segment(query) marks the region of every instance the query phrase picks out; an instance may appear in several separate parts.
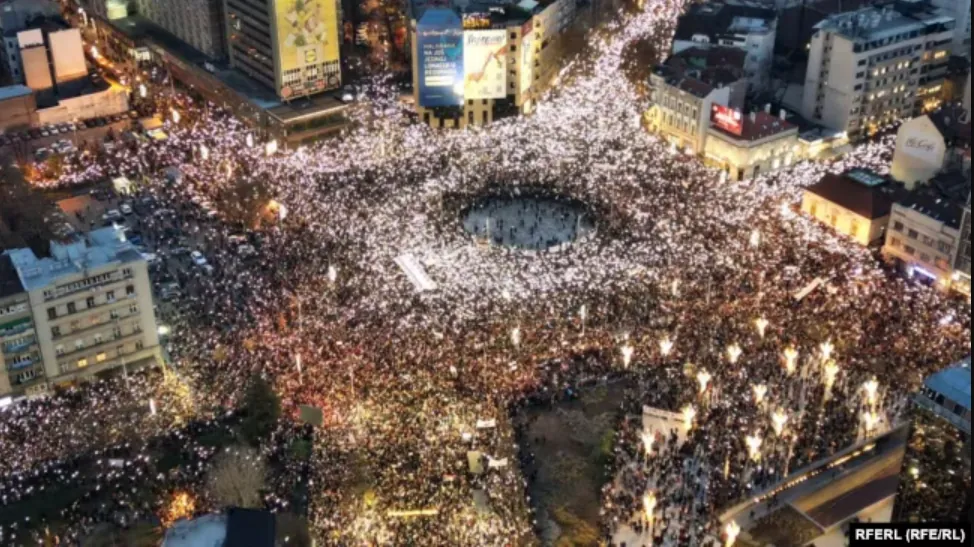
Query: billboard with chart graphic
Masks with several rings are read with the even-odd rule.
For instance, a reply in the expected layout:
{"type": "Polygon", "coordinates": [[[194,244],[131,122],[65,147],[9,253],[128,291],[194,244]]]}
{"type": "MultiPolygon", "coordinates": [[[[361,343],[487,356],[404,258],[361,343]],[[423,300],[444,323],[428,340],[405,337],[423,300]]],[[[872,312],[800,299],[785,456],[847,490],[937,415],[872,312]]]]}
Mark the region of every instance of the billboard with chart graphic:
{"type": "Polygon", "coordinates": [[[426,11],[418,23],[416,32],[417,38],[419,94],[419,105],[425,107],[461,106],[464,102],[464,78],[463,31],[461,19],[450,9],[431,8],[426,11]]]}
{"type": "Polygon", "coordinates": [[[273,0],[277,34],[277,58],[279,93],[282,98],[298,97],[340,87],[341,79],[339,44],[340,37],[338,19],[337,0],[273,0]]]}
{"type": "Polygon", "coordinates": [[[464,34],[464,44],[463,48],[465,80],[464,89],[466,99],[491,99],[504,98],[506,94],[507,80],[506,76],[507,34],[505,29],[497,30],[467,30],[464,34]]]}

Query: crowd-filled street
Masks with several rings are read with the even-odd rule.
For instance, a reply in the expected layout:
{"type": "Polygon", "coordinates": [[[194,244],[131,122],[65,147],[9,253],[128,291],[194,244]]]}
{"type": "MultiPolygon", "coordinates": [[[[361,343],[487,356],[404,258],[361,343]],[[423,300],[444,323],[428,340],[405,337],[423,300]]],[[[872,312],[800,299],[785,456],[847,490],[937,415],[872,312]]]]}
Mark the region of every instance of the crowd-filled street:
{"type": "MultiPolygon", "coordinates": [[[[182,287],[167,297],[167,351],[178,378],[143,372],[17,405],[0,414],[0,510],[48,485],[72,482],[72,459],[122,446],[138,454],[154,438],[226,417],[254,374],[271,381],[290,421],[302,404],[323,409],[311,459],[310,522],[319,545],[533,546],[538,541],[509,415],[514,407],[566,398],[580,382],[626,374],[637,379],[623,404],[636,416],[644,404],[686,415],[688,440],[646,439],[635,419],[621,423],[615,449],[618,478],[604,490],[602,534],[608,541],[628,525],[671,546],[721,545],[725,531],[715,515],[806,464],[894,424],[923,377],[970,354],[970,305],[901,279],[866,250],[796,213],[802,188],[855,165],[886,172],[892,149],[888,139],[864,144],[838,162],[799,164],[748,183],[731,183],[642,129],[639,117],[647,106],[621,72],[625,44],[650,35],[665,51],[681,0],[647,0],[644,12],[626,17],[593,38],[591,57],[577,61],[531,116],[501,120],[486,128],[443,132],[407,123],[394,90],[379,81],[361,88],[362,124],[335,140],[271,155],[244,125],[218,109],[182,98],[178,123],[169,116],[166,141],[142,140],[66,159],[63,177],[40,184],[53,188],[90,184],[125,176],[136,182],[141,234],[169,272],[157,291],[175,281],[182,287]],[[473,242],[461,215],[484,195],[508,195],[537,189],[585,203],[597,229],[555,253],[513,253],[473,242]],[[419,293],[396,263],[404,255],[413,255],[437,288],[419,293]],[[466,455],[472,450],[508,464],[470,474],[466,455]],[[200,251],[211,268],[172,265],[185,246],[200,251]],[[174,382],[188,387],[192,404],[172,395],[174,382]],[[818,279],[814,290],[800,299],[795,296],[818,279]],[[486,503],[475,504],[474,492],[485,492],[486,503]]],[[[159,505],[127,502],[122,489],[114,508],[72,507],[48,518],[71,523],[63,538],[70,545],[101,519],[131,522],[158,513],[159,505]]],[[[107,489],[139,481],[148,463],[133,463],[98,476],[107,489]]],[[[36,544],[40,526],[0,527],[0,544],[36,544]]],[[[191,490],[211,455],[200,445],[200,473],[173,479],[191,490]]],[[[282,506],[273,487],[268,487],[267,505],[282,506]]]]}

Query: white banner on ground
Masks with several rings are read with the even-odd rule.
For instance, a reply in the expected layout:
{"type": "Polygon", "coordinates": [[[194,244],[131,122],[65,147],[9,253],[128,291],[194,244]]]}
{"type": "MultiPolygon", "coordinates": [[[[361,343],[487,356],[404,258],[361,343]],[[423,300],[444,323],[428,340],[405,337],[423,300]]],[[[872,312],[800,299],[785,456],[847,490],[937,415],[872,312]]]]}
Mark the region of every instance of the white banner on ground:
{"type": "Polygon", "coordinates": [[[412,254],[404,254],[395,259],[396,264],[401,268],[418,292],[422,292],[435,290],[437,286],[429,277],[424,269],[412,254]]]}
{"type": "Polygon", "coordinates": [[[800,291],[794,295],[795,301],[800,302],[818,288],[825,283],[825,279],[818,277],[808,285],[800,291]]]}
{"type": "Polygon", "coordinates": [[[496,428],[497,424],[496,425],[496,420],[490,419],[492,420],[478,420],[476,425],[477,429],[489,429],[496,428]]]}

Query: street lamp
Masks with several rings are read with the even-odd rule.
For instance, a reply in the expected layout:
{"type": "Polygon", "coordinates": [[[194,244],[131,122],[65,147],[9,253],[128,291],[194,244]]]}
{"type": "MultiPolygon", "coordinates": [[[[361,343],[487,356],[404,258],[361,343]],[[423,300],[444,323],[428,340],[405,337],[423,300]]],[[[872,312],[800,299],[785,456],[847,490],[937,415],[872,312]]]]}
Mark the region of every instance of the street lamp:
{"type": "Polygon", "coordinates": [[[726,539],[725,543],[725,547],[733,547],[741,531],[740,527],[735,521],[731,521],[726,525],[725,530],[726,539]]]}
{"type": "Polygon", "coordinates": [[[777,436],[781,436],[784,430],[784,427],[788,421],[788,417],[783,410],[779,409],[772,414],[771,418],[773,427],[777,436]]]}
{"type": "Polygon", "coordinates": [[[823,362],[829,361],[834,350],[834,346],[831,341],[827,341],[820,344],[820,350],[823,362]]]}
{"type": "Polygon", "coordinates": [[[831,389],[834,384],[838,374],[839,368],[837,364],[834,360],[830,360],[824,367],[824,371],[823,379],[827,389],[831,389]]]}
{"type": "Polygon", "coordinates": [[[512,344],[515,348],[519,347],[522,337],[521,331],[519,327],[516,327],[511,330],[510,336],[512,344]]]}
{"type": "Polygon", "coordinates": [[[761,437],[756,433],[753,435],[747,436],[745,439],[750,458],[755,462],[760,461],[761,457],[760,449],[763,443],[761,437]]]}
{"type": "Polygon", "coordinates": [[[877,393],[879,385],[878,381],[875,379],[864,382],[863,388],[866,394],[866,400],[869,405],[875,405],[877,397],[877,393]]]}
{"type": "Polygon", "coordinates": [[[765,337],[766,330],[769,325],[769,321],[763,317],[762,317],[754,321],[759,334],[762,339],[765,337]]]}
{"type": "Polygon", "coordinates": [[[799,352],[793,347],[788,347],[784,352],[784,356],[785,360],[786,370],[789,376],[794,374],[796,370],[797,362],[799,356],[799,352]]]}
{"type": "Polygon", "coordinates": [[[697,412],[692,404],[685,406],[682,410],[682,415],[684,423],[684,427],[685,431],[689,432],[693,427],[693,423],[696,416],[697,412]]]}
{"type": "Polygon", "coordinates": [[[768,391],[767,385],[763,384],[759,384],[752,387],[754,397],[756,405],[760,405],[763,401],[768,391]]]}
{"type": "Polygon", "coordinates": [[[700,387],[700,393],[702,394],[706,391],[709,384],[712,378],[711,374],[705,370],[703,370],[698,373],[696,377],[700,387]]]}
{"type": "Polygon", "coordinates": [[[727,349],[727,353],[730,364],[736,364],[743,352],[741,348],[736,344],[731,344],[727,349]]]}
{"type": "Polygon", "coordinates": [[[751,232],[750,238],[750,244],[752,248],[756,248],[760,246],[761,240],[761,232],[756,229],[751,232]]]}
{"type": "Polygon", "coordinates": [[[633,356],[634,350],[631,346],[625,345],[620,350],[622,355],[624,367],[628,368],[631,362],[633,356]]]}
{"type": "Polygon", "coordinates": [[[661,356],[666,357],[670,355],[674,346],[674,342],[667,337],[660,341],[661,356]]]}

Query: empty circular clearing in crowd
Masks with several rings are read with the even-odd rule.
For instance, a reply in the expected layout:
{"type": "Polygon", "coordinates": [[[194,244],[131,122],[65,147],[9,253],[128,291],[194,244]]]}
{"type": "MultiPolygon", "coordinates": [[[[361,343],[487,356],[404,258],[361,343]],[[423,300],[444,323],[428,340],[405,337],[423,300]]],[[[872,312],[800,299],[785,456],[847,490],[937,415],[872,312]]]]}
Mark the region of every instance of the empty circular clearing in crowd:
{"type": "Polygon", "coordinates": [[[482,244],[518,251],[557,251],[577,242],[585,240],[596,232],[596,217],[586,204],[576,199],[565,196],[534,193],[513,193],[508,195],[494,195],[481,198],[461,213],[463,229],[482,244]]]}

